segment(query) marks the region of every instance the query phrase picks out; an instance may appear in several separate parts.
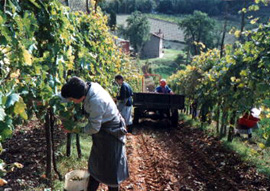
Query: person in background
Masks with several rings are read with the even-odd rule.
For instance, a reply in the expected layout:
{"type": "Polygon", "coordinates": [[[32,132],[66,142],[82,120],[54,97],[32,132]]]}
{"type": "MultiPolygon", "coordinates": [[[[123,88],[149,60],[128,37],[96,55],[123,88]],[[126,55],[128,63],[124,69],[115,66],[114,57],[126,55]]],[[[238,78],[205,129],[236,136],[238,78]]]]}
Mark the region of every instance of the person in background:
{"type": "MultiPolygon", "coordinates": [[[[171,90],[167,84],[165,79],[161,79],[159,83],[160,84],[158,87],[157,86],[155,91],[156,93],[167,94],[173,94],[172,90],[171,90]]],[[[166,109],[160,109],[155,112],[158,114],[161,119],[164,118],[169,117],[170,115],[170,110],[166,109]]]]}
{"type": "Polygon", "coordinates": [[[132,108],[132,97],[133,93],[132,89],[130,85],[124,81],[124,79],[122,75],[116,75],[115,78],[115,80],[121,87],[117,97],[116,96],[117,102],[117,107],[121,114],[125,120],[126,124],[128,128],[128,132],[132,133],[132,118],[131,114],[132,108]]]}
{"type": "Polygon", "coordinates": [[[252,137],[252,129],[257,129],[259,127],[258,124],[258,123],[260,120],[259,118],[260,110],[253,108],[250,113],[248,112],[245,113],[242,117],[238,119],[236,128],[235,132],[237,137],[241,137],[241,134],[246,134],[248,135],[248,139],[251,139],[252,137]]]}
{"type": "Polygon", "coordinates": [[[88,118],[88,124],[75,133],[85,133],[92,136],[92,142],[93,142],[88,163],[88,169],[90,176],[87,191],[96,191],[101,183],[108,185],[110,191],[118,191],[120,183],[129,177],[125,146],[126,140],[126,133],[127,133],[124,120],[120,114],[112,98],[106,90],[101,87],[98,83],[85,82],[81,79],[77,77],[73,77],[61,88],[61,96],[66,99],[75,103],[83,103],[83,108],[88,118]]]}
{"type": "Polygon", "coordinates": [[[167,84],[165,79],[161,79],[159,83],[160,85],[156,88],[155,92],[160,93],[169,94],[173,94],[172,90],[170,89],[168,85],[165,84],[167,84]]]}

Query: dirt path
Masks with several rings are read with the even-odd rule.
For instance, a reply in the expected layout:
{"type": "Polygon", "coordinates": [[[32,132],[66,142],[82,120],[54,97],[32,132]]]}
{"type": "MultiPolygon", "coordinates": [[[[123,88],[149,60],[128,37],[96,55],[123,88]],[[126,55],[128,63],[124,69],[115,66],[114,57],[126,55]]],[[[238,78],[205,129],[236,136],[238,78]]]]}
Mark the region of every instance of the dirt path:
{"type": "MultiPolygon", "coordinates": [[[[130,174],[130,178],[122,183],[121,187],[121,191],[127,191],[131,190],[138,191],[142,191],[197,190],[207,191],[220,190],[218,191],[239,190],[243,191],[270,190],[270,181],[263,175],[257,173],[255,168],[241,161],[237,154],[227,150],[220,144],[219,140],[208,136],[200,130],[179,124],[178,128],[168,128],[166,121],[157,122],[149,121],[144,121],[140,127],[135,127],[133,134],[128,134],[127,150],[130,174]]],[[[30,186],[35,187],[45,182],[40,175],[44,170],[46,152],[44,133],[37,122],[22,131],[18,130],[13,138],[5,143],[6,152],[1,156],[6,162],[22,161],[25,166],[23,169],[16,170],[16,173],[11,173],[6,177],[9,182],[8,187],[13,188],[13,191],[21,191],[30,186]],[[20,177],[25,177],[19,181],[20,177]],[[40,128],[34,128],[35,126],[40,128]]],[[[63,133],[57,131],[56,136],[63,136],[63,133]]],[[[107,189],[104,185],[98,191],[103,191],[107,189]]],[[[65,140],[58,137],[57,140],[65,140]]],[[[0,191],[4,189],[0,187],[0,191]]]]}
{"type": "Polygon", "coordinates": [[[219,141],[213,137],[209,137],[199,130],[188,127],[182,127],[181,125],[176,129],[172,129],[164,128],[165,123],[156,123],[148,121],[142,124],[141,128],[136,128],[133,135],[128,136],[129,141],[127,148],[130,170],[130,179],[122,184],[122,190],[158,190],[162,191],[169,190],[240,190],[270,190],[270,185],[269,180],[264,176],[257,173],[255,168],[244,163],[239,159],[238,155],[222,147],[219,141]]]}

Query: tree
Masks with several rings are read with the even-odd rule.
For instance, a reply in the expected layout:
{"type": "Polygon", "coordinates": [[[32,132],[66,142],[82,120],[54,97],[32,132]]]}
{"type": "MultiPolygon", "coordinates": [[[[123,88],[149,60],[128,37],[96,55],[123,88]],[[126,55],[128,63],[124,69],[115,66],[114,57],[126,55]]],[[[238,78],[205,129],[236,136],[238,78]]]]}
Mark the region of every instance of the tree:
{"type": "Polygon", "coordinates": [[[150,26],[149,21],[148,21],[146,16],[142,15],[141,12],[135,11],[127,20],[127,26],[125,34],[129,39],[131,44],[133,47],[136,53],[140,53],[141,50],[145,42],[149,40],[150,36],[149,34],[150,32],[150,26]]]}
{"type": "Polygon", "coordinates": [[[173,10],[173,5],[172,0],[164,0],[160,1],[158,6],[157,9],[158,12],[167,14],[171,14],[173,10]]]}
{"type": "Polygon", "coordinates": [[[85,4],[86,2],[86,10],[88,14],[90,13],[89,4],[89,0],[86,0],[85,4]]]}
{"type": "Polygon", "coordinates": [[[108,24],[112,31],[113,30],[114,32],[116,25],[116,14],[113,10],[110,14],[110,15],[109,19],[108,24]]]}
{"type": "Polygon", "coordinates": [[[137,3],[137,10],[142,12],[145,13],[150,13],[154,10],[156,6],[156,2],[153,0],[139,0],[137,3]]]}
{"type": "Polygon", "coordinates": [[[184,30],[185,38],[186,43],[193,54],[197,55],[200,51],[199,50],[200,47],[197,46],[197,43],[203,43],[206,47],[204,48],[211,48],[213,45],[214,41],[214,37],[215,21],[212,19],[205,13],[198,11],[194,11],[194,13],[193,14],[188,16],[184,19],[179,22],[179,27],[184,30]]]}

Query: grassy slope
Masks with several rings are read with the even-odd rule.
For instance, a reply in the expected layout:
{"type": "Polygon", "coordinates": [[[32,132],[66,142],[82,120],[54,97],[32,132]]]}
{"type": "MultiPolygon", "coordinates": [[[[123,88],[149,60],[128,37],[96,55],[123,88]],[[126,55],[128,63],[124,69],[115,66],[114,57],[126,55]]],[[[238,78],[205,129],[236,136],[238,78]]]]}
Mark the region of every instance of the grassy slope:
{"type": "MultiPolygon", "coordinates": [[[[147,14],[146,13],[147,17],[164,21],[173,23],[178,24],[179,22],[180,21],[188,15],[174,15],[156,14],[147,14]]],[[[223,31],[224,24],[224,20],[223,17],[212,17],[216,22],[216,27],[217,27],[219,31],[223,31]]],[[[227,27],[227,29],[228,31],[233,28],[240,29],[240,22],[236,21],[237,19],[235,20],[229,20],[227,27]]],[[[234,36],[230,34],[227,33],[226,37],[225,38],[225,43],[228,44],[233,43],[234,41],[234,36]]],[[[180,28],[179,30],[181,30],[180,28]]]]}
{"type": "Polygon", "coordinates": [[[182,20],[185,16],[183,15],[174,15],[158,14],[147,14],[146,13],[147,17],[155,19],[157,19],[165,21],[174,23],[178,24],[178,22],[182,20]]]}
{"type": "MultiPolygon", "coordinates": [[[[145,14],[150,18],[157,19],[165,21],[174,23],[178,24],[179,20],[180,21],[188,15],[174,15],[158,14],[145,14]]],[[[230,26],[240,27],[240,23],[234,20],[235,21],[231,20],[230,21],[230,26]]],[[[215,20],[219,23],[224,20],[222,17],[213,17],[211,18],[215,20]]]]}
{"type": "Polygon", "coordinates": [[[143,64],[147,62],[150,63],[152,69],[152,73],[158,74],[161,75],[162,78],[167,78],[179,69],[179,63],[176,63],[176,59],[179,54],[184,54],[183,51],[170,49],[164,49],[164,56],[161,58],[156,58],[150,59],[140,60],[141,64],[143,64]]]}
{"type": "Polygon", "coordinates": [[[259,136],[256,135],[256,133],[253,133],[253,140],[257,140],[252,143],[252,144],[244,138],[238,138],[234,139],[232,143],[225,141],[227,140],[223,140],[223,142],[228,148],[237,152],[242,158],[244,160],[250,163],[255,165],[257,167],[258,171],[270,176],[270,161],[269,163],[270,155],[270,148],[261,149],[258,145],[262,140],[260,140],[259,136]]]}

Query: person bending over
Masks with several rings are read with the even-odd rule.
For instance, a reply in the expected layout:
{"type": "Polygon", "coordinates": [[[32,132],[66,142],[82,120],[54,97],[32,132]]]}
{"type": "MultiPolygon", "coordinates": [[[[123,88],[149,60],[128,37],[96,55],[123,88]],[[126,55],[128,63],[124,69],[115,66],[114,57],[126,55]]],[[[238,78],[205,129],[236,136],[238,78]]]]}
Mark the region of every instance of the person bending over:
{"type": "Polygon", "coordinates": [[[92,146],[88,163],[88,169],[90,176],[88,186],[88,191],[96,191],[100,183],[108,185],[110,191],[118,191],[120,183],[129,177],[128,167],[125,147],[126,137],[126,131],[124,119],[121,116],[113,100],[107,91],[102,88],[98,83],[88,82],[87,83],[81,79],[75,76],[68,80],[61,90],[61,96],[70,101],[77,103],[83,103],[83,107],[88,118],[88,123],[85,127],[80,129],[80,133],[86,133],[92,136],[92,146]]]}

